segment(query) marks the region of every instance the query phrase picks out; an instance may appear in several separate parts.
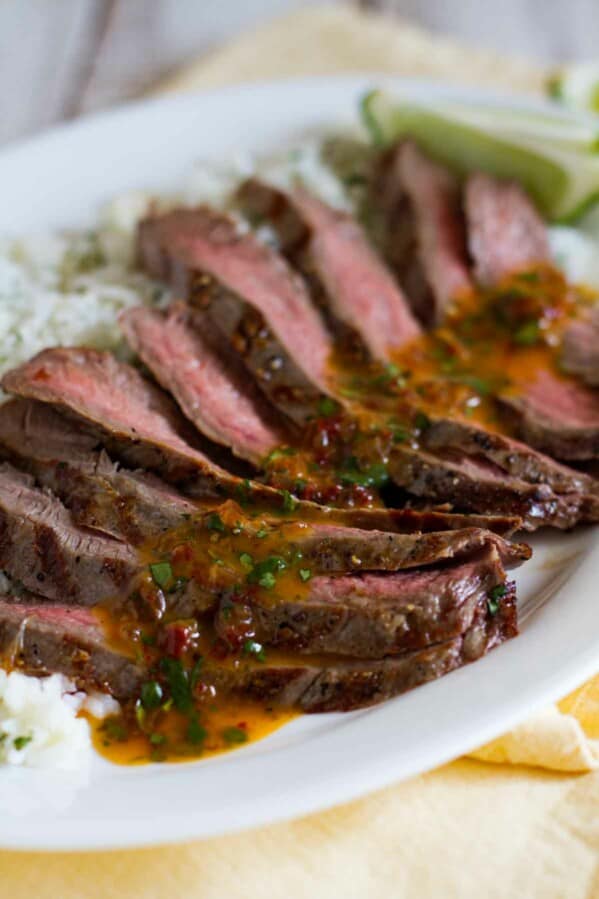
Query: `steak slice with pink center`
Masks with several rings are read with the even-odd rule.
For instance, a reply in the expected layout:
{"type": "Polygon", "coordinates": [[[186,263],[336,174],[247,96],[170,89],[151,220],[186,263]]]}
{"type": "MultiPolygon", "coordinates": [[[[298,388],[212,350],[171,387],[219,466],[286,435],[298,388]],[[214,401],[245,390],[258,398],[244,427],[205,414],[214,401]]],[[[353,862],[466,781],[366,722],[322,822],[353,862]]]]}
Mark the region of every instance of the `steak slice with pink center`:
{"type": "Polygon", "coordinates": [[[165,314],[143,307],[128,310],[120,315],[120,324],[130,346],[140,357],[160,384],[171,393],[187,418],[208,438],[230,448],[234,453],[258,466],[275,447],[289,442],[289,435],[239,362],[206,333],[207,329],[200,314],[182,303],[177,303],[165,314]]]}
{"type": "Polygon", "coordinates": [[[511,421],[515,421],[517,431],[520,437],[532,446],[559,459],[575,461],[585,461],[599,458],[599,392],[574,381],[567,381],[546,371],[540,371],[522,393],[514,396],[506,395],[499,398],[502,404],[508,411],[511,421]]]}
{"type": "Polygon", "coordinates": [[[138,253],[140,264],[153,276],[168,281],[172,286],[176,296],[186,299],[201,310],[238,353],[262,390],[275,406],[300,426],[316,413],[323,396],[331,392],[332,385],[328,362],[333,349],[330,337],[302,282],[281,256],[248,233],[241,233],[231,219],[205,206],[194,209],[179,209],[141,221],[138,232],[138,253]]]}
{"type": "Polygon", "coordinates": [[[376,239],[403,287],[418,317],[428,325],[437,325],[442,322],[453,299],[473,289],[466,246],[465,228],[458,183],[447,169],[427,157],[413,142],[408,140],[398,144],[383,155],[374,173],[368,213],[376,239]]]}
{"type": "Polygon", "coordinates": [[[548,264],[551,260],[546,225],[523,188],[515,182],[503,181],[482,173],[476,173],[469,176],[465,188],[465,208],[467,221],[469,250],[474,261],[474,273],[479,283],[484,286],[494,286],[506,277],[519,271],[531,270],[540,264],[548,264]]]}
{"type": "Polygon", "coordinates": [[[348,213],[331,207],[299,185],[287,194],[257,179],[250,179],[240,187],[237,196],[244,210],[251,216],[267,219],[277,232],[282,251],[306,276],[314,297],[339,335],[347,331],[353,339],[356,335],[372,357],[382,362],[390,361],[394,353],[419,335],[420,330],[398,285],[371,246],[359,225],[348,213]]]}

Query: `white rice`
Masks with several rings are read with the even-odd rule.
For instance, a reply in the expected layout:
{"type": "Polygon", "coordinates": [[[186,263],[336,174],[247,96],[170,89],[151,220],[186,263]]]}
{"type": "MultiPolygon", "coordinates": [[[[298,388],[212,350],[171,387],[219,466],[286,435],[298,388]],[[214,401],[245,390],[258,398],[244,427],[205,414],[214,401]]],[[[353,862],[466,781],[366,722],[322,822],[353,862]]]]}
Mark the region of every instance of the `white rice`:
{"type": "MultiPolygon", "coordinates": [[[[262,161],[241,154],[221,166],[199,162],[193,167],[183,191],[178,197],[160,198],[135,190],[114,199],[105,210],[96,231],[84,233],[32,235],[18,238],[0,238],[0,374],[52,345],[86,345],[127,354],[116,320],[120,311],[136,304],[161,304],[169,294],[132,267],[132,244],[137,223],[152,203],[156,206],[205,203],[228,210],[232,191],[245,176],[260,174],[283,189],[298,181],[336,207],[348,209],[352,206],[340,182],[322,162],[319,141],[313,140],[262,161]]],[[[77,715],[84,708],[99,719],[118,710],[118,704],[106,695],[87,696],[61,675],[42,679],[0,671],[0,763],[69,769],[84,767],[92,752],[88,721],[77,715]]],[[[552,247],[557,261],[571,277],[599,288],[597,241],[573,229],[552,229],[552,247]]],[[[258,233],[265,241],[271,237],[266,227],[258,233]]]]}
{"type": "Polygon", "coordinates": [[[100,694],[88,695],[77,690],[67,678],[57,674],[44,678],[29,677],[19,672],[7,673],[0,669],[0,763],[23,766],[46,767],[73,770],[81,767],[90,761],[92,747],[88,722],[77,714],[85,708],[96,717],[101,718],[119,711],[119,705],[111,697],[100,694]]]}

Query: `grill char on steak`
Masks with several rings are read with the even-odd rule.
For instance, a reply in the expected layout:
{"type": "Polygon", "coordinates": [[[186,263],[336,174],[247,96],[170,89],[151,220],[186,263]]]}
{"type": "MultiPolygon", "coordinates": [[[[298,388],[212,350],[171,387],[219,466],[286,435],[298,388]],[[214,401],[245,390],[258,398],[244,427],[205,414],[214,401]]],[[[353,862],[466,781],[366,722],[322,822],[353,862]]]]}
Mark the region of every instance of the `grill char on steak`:
{"type": "MultiPolygon", "coordinates": [[[[29,400],[14,399],[0,406],[0,456],[34,475],[39,484],[52,490],[67,506],[76,522],[137,544],[186,523],[192,515],[198,515],[205,507],[192,502],[155,476],[141,471],[131,471],[113,462],[104,451],[97,451],[97,440],[76,422],[65,418],[49,405],[29,400]]],[[[487,529],[505,537],[511,536],[520,525],[520,520],[514,517],[462,515],[439,511],[423,511],[412,509],[331,509],[302,502],[299,507],[313,523],[341,525],[350,528],[414,534],[419,531],[425,532],[471,528],[487,529]]]]}
{"type": "MultiPolygon", "coordinates": [[[[202,680],[239,696],[278,706],[296,707],[306,712],[341,711],[365,706],[399,694],[477,659],[495,646],[516,634],[516,618],[513,585],[509,584],[496,614],[491,615],[483,603],[479,604],[466,630],[455,638],[379,660],[331,660],[326,664],[311,663],[307,660],[295,664],[271,662],[260,664],[248,662],[235,669],[217,667],[209,662],[202,668],[202,680]]],[[[60,672],[74,678],[80,687],[106,688],[120,700],[136,697],[146,672],[125,655],[107,645],[96,622],[87,610],[69,610],[64,607],[33,602],[23,604],[2,601],[0,605],[0,650],[12,665],[34,674],[60,672]]]]}
{"type": "Polygon", "coordinates": [[[137,558],[128,546],[96,532],[78,527],[67,510],[58,499],[34,487],[32,478],[5,464],[0,467],[0,568],[30,591],[38,592],[50,599],[91,606],[103,600],[126,596],[139,569],[137,558]]]}
{"type": "Polygon", "coordinates": [[[176,295],[198,307],[238,354],[268,399],[300,427],[316,412],[323,396],[330,393],[328,363],[333,347],[323,322],[311,303],[303,282],[288,266],[282,257],[261,243],[252,234],[241,234],[232,220],[206,207],[179,209],[141,221],[138,231],[138,258],[148,274],[171,283],[176,295]]]}
{"type": "Polygon", "coordinates": [[[459,186],[448,170],[430,159],[410,140],[400,142],[383,154],[373,173],[368,214],[374,238],[400,281],[419,318],[428,325],[441,324],[451,300],[473,288],[468,266],[464,219],[461,208],[459,186]]]}
{"type": "Polygon", "coordinates": [[[394,282],[390,273],[368,243],[367,238],[353,217],[345,212],[332,208],[300,186],[286,193],[254,178],[243,183],[236,196],[246,214],[253,218],[266,219],[276,230],[281,250],[306,277],[312,294],[338,335],[343,337],[348,330],[353,344],[356,335],[372,357],[383,362],[391,361],[392,354],[419,334],[420,330],[399,287],[394,282]]]}
{"type": "Polygon", "coordinates": [[[184,414],[207,437],[230,448],[235,454],[257,465],[276,447],[289,442],[289,433],[280,423],[236,357],[226,353],[226,348],[207,336],[206,323],[198,312],[182,303],[177,303],[165,314],[143,307],[126,310],[120,317],[121,327],[131,348],[136,352],[160,384],[173,395],[184,414]]]}
{"type": "Polygon", "coordinates": [[[145,675],[142,667],[121,652],[109,647],[98,621],[89,609],[39,601],[34,596],[22,601],[11,597],[0,597],[0,660],[10,668],[18,668],[31,675],[42,676],[59,672],[72,679],[80,689],[106,690],[121,702],[137,696],[145,675]]]}
{"type": "MultiPolygon", "coordinates": [[[[407,650],[418,649],[456,637],[468,630],[476,617],[487,612],[487,605],[494,589],[505,585],[505,574],[495,547],[489,547],[471,561],[432,569],[405,571],[384,576],[368,574],[343,576],[336,578],[315,577],[311,582],[308,596],[300,599],[283,597],[275,603],[257,597],[250,606],[255,639],[266,645],[304,653],[331,653],[359,658],[375,659],[407,650]]],[[[228,615],[229,606],[225,602],[216,615],[216,631],[227,641],[234,639],[228,615]]]]}

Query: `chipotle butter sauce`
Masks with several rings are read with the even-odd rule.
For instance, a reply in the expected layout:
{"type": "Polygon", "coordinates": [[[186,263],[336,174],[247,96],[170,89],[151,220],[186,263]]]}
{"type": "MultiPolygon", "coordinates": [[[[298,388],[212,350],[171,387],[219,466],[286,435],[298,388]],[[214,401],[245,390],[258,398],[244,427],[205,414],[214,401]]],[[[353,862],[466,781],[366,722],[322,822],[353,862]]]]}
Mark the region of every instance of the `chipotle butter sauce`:
{"type": "Polygon", "coordinates": [[[308,596],[313,570],[300,551],[301,536],[310,530],[310,516],[298,520],[295,497],[339,507],[381,507],[387,478],[386,464],[395,442],[409,441],[415,446],[426,416],[441,415],[476,422],[491,430],[509,433],[509,421],[499,416],[494,396],[515,394],[544,370],[564,379],[558,363],[561,338],[566,325],[596,299],[593,294],[567,284],[561,273],[546,265],[511,277],[492,290],[482,290],[456,299],[443,326],[421,336],[399,352],[391,365],[381,366],[342,349],[331,362],[338,395],[343,396],[350,414],[328,398],[305,431],[301,445],[277,448],[264,462],[264,480],[281,491],[281,521],[263,515],[242,497],[211,510],[201,510],[188,523],[141,547],[144,574],[126,605],[117,609],[108,604],[96,613],[112,645],[143,664],[150,671],[136,702],[123,707],[122,714],[93,724],[94,745],[101,755],[120,765],[207,757],[265,736],[296,716],[297,712],[241,700],[215,688],[208,673],[215,666],[235,670],[268,664],[304,664],[303,660],[262,646],[254,640],[251,601],[258,593],[262,602],[308,596]],[[198,615],[198,589],[206,599],[206,611],[198,615]],[[197,595],[191,603],[185,593],[193,587],[197,595]]]}

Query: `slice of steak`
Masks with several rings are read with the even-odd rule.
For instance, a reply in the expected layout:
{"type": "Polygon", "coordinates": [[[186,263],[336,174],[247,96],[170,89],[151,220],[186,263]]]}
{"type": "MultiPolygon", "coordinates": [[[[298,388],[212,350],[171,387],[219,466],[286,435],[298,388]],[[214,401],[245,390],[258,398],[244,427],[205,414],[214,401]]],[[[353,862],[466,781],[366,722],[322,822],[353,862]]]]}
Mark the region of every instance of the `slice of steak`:
{"type": "Polygon", "coordinates": [[[190,501],[158,478],[146,472],[127,470],[114,463],[103,450],[96,451],[97,439],[74,421],[66,419],[50,405],[29,400],[15,399],[0,405],[0,456],[33,475],[39,485],[50,489],[68,508],[75,522],[136,545],[186,523],[191,516],[201,511],[201,507],[190,501]]]}
{"type": "Polygon", "coordinates": [[[551,261],[546,225],[531,200],[521,186],[514,182],[503,181],[482,173],[476,173],[469,176],[465,188],[464,200],[468,231],[468,242],[471,255],[474,261],[474,272],[479,283],[484,286],[494,286],[507,276],[551,261]]]}
{"type": "Polygon", "coordinates": [[[129,345],[140,357],[160,384],[173,395],[184,414],[207,437],[230,448],[235,454],[257,465],[276,447],[289,442],[289,432],[279,421],[237,358],[225,352],[207,332],[206,322],[199,313],[183,303],[176,303],[166,314],[144,307],[133,308],[122,313],[119,320],[129,345]]]}
{"type": "Polygon", "coordinates": [[[361,343],[372,357],[383,362],[390,361],[393,353],[420,334],[420,330],[400,289],[383,263],[374,251],[357,222],[346,212],[332,208],[299,185],[287,194],[253,177],[243,183],[237,194],[239,202],[250,217],[268,221],[276,230],[281,250],[308,280],[312,295],[324,312],[335,333],[343,339],[348,334],[350,344],[361,343]]]}
{"type": "Polygon", "coordinates": [[[525,529],[530,531],[546,525],[568,530],[578,523],[599,521],[599,503],[596,496],[581,492],[556,494],[549,484],[542,483],[534,484],[508,474],[497,465],[478,456],[450,450],[434,453],[399,444],[394,448],[389,465],[389,474],[393,481],[415,495],[442,502],[451,501],[458,510],[519,516],[525,529]]]}
{"type": "Polygon", "coordinates": [[[397,508],[377,508],[329,509],[320,506],[320,517],[324,520],[328,517],[331,521],[351,527],[380,530],[403,533],[424,532],[459,529],[472,527],[485,529],[508,538],[521,528],[523,520],[513,515],[475,514],[462,514],[444,511],[439,508],[431,509],[397,508]]]}
{"type": "Polygon", "coordinates": [[[563,338],[561,363],[564,370],[579,377],[587,384],[593,387],[599,387],[599,308],[594,308],[588,318],[578,320],[572,323],[566,331],[563,338]]]}
{"type": "Polygon", "coordinates": [[[530,445],[559,459],[574,461],[585,461],[599,458],[599,392],[574,381],[568,381],[547,371],[539,371],[534,381],[530,382],[520,395],[499,397],[500,404],[509,411],[509,423],[514,424],[518,435],[530,445]]]}
{"type": "Polygon", "coordinates": [[[486,607],[479,607],[472,625],[461,636],[420,649],[379,660],[348,661],[332,657],[328,662],[310,663],[269,660],[263,664],[249,664],[234,669],[206,667],[202,673],[205,681],[236,695],[283,707],[295,707],[305,712],[347,711],[375,704],[442,676],[482,656],[517,632],[514,586],[508,584],[497,613],[491,616],[486,607]]]}
{"type": "Polygon", "coordinates": [[[237,352],[269,400],[293,421],[302,426],[316,412],[324,395],[331,391],[328,361],[332,351],[331,340],[318,313],[312,305],[304,284],[279,254],[262,244],[251,233],[242,234],[231,219],[206,207],[194,209],[179,209],[141,221],[138,232],[138,255],[140,263],[150,275],[169,282],[177,295],[197,306],[237,352]]]}
{"type": "MultiPolygon", "coordinates": [[[[419,649],[456,637],[465,632],[477,617],[499,604],[493,597],[507,594],[506,578],[498,553],[492,546],[472,561],[426,570],[405,571],[384,576],[368,574],[316,578],[311,581],[308,597],[283,597],[274,602],[256,597],[251,606],[254,639],[265,645],[308,654],[331,653],[359,658],[376,659],[408,650],[419,649]]],[[[216,618],[216,631],[226,640],[231,640],[230,605],[223,601],[216,618]]]]}
{"type": "Polygon", "coordinates": [[[6,373],[0,382],[7,393],[51,404],[85,424],[110,453],[127,464],[157,472],[167,481],[177,484],[187,482],[198,499],[216,499],[239,494],[280,509],[284,500],[279,492],[263,485],[243,480],[218,465],[196,446],[194,431],[181,415],[171,399],[130,365],[117,360],[109,353],[83,348],[54,348],[43,351],[26,363],[6,373]]]}
{"type": "Polygon", "coordinates": [[[4,463],[0,468],[0,568],[27,589],[54,600],[85,605],[93,605],[104,599],[126,597],[140,566],[135,553],[125,544],[88,529],[78,527],[67,510],[57,498],[33,486],[33,479],[4,463]]]}
{"type": "Polygon", "coordinates": [[[418,317],[428,325],[441,324],[451,300],[472,288],[466,245],[465,228],[458,183],[447,169],[427,157],[413,142],[408,140],[400,143],[383,154],[374,174],[370,199],[370,214],[376,239],[404,288],[418,317]]]}
{"type": "Polygon", "coordinates": [[[121,701],[137,696],[144,678],[144,671],[137,662],[108,645],[98,621],[90,610],[57,604],[31,598],[24,602],[15,601],[13,597],[0,597],[0,659],[4,668],[20,670],[36,677],[59,672],[72,679],[79,689],[107,691],[121,701]]]}
{"type": "Polygon", "coordinates": [[[431,417],[428,426],[423,432],[420,439],[421,445],[428,451],[453,450],[484,459],[494,464],[507,474],[533,484],[546,484],[557,494],[569,494],[592,495],[598,492],[597,483],[582,473],[558,462],[546,455],[533,449],[528,445],[499,433],[489,431],[465,421],[431,417]]]}
{"type": "MultiPolygon", "coordinates": [[[[470,558],[483,548],[494,547],[503,563],[511,567],[531,557],[531,551],[527,545],[512,543],[484,529],[470,528],[437,532],[406,534],[343,527],[339,525],[311,524],[306,526],[302,535],[297,534],[297,526],[290,531],[290,537],[286,542],[301,549],[303,560],[317,566],[318,572],[385,571],[394,571],[440,563],[446,560],[470,558]]],[[[281,533],[285,536],[285,525],[281,533]]]]}

